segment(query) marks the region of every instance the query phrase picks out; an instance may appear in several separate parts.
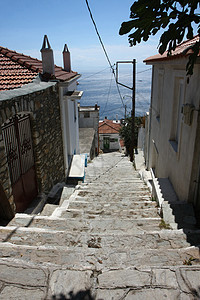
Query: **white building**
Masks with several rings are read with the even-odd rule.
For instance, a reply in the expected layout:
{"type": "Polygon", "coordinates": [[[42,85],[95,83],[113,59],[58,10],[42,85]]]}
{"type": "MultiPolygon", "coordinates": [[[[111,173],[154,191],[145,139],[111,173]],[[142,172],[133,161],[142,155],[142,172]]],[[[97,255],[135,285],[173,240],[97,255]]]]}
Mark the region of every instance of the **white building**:
{"type": "Polygon", "coordinates": [[[120,140],[119,131],[121,127],[121,125],[120,121],[108,120],[106,117],[103,121],[99,121],[99,139],[100,149],[104,151],[110,151],[117,150],[121,150],[120,140]]]}
{"type": "Polygon", "coordinates": [[[200,37],[196,37],[191,40],[184,42],[177,47],[170,57],[166,53],[150,57],[145,60],[145,63],[153,66],[152,75],[152,84],[151,103],[149,121],[149,129],[148,150],[146,156],[147,168],[153,168],[156,178],[169,178],[179,199],[179,200],[191,202],[196,209],[200,209],[200,95],[200,59],[198,58],[194,66],[194,74],[190,77],[186,77],[186,65],[188,61],[188,54],[191,45],[197,41],[200,37]]]}
{"type": "MultiPolygon", "coordinates": [[[[64,75],[57,76],[56,79],[59,80],[59,93],[61,113],[61,123],[63,139],[64,157],[65,175],[67,176],[72,158],[74,154],[79,154],[79,134],[78,111],[78,105],[77,101],[81,98],[83,91],[76,91],[77,85],[77,81],[81,75],[72,71],[71,68],[70,52],[69,51],[66,44],[65,44],[63,52],[63,63],[64,67],[63,70],[67,72],[69,78],[61,77],[64,75]],[[69,75],[74,72],[74,77],[69,75]]],[[[47,36],[44,37],[43,45],[41,50],[42,56],[43,69],[43,73],[47,72],[46,73],[54,75],[56,66],[54,64],[53,51],[50,46],[47,36]]]]}
{"type": "Polygon", "coordinates": [[[88,158],[93,159],[95,155],[98,155],[99,151],[98,125],[99,123],[99,111],[100,107],[96,104],[95,106],[81,106],[80,103],[78,108],[79,114],[79,135],[80,153],[87,153],[88,157],[88,158]]]}

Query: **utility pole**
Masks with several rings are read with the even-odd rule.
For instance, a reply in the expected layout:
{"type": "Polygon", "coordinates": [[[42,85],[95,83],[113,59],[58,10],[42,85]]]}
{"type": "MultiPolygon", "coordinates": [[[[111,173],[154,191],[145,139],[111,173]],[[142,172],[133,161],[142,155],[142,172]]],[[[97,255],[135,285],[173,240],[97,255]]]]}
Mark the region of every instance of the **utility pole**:
{"type": "MultiPolygon", "coordinates": [[[[122,61],[116,62],[116,80],[117,84],[122,85],[122,86],[132,90],[132,107],[131,114],[132,126],[131,139],[130,156],[130,161],[133,162],[134,158],[134,151],[135,133],[135,91],[136,69],[136,61],[134,58],[133,61],[122,61]],[[132,87],[130,87],[124,84],[119,82],[118,79],[118,65],[123,63],[127,63],[130,64],[131,62],[132,66],[133,74],[132,73],[133,78],[132,87]]],[[[125,107],[125,113],[126,111],[126,105],[125,107]]]]}

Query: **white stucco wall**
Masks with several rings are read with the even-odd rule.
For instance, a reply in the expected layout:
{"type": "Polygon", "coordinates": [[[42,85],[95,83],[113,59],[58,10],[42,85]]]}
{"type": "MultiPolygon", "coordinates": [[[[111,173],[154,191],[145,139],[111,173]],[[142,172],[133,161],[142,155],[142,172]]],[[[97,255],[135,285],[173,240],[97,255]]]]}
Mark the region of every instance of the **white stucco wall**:
{"type": "Polygon", "coordinates": [[[84,117],[84,111],[79,112],[80,116],[79,123],[80,128],[94,128],[95,130],[98,129],[99,119],[99,112],[98,110],[94,111],[96,110],[88,112],[89,113],[89,117],[84,117]]]}
{"type": "Polygon", "coordinates": [[[119,138],[119,134],[115,133],[117,134],[99,134],[100,148],[101,149],[103,150],[104,148],[104,144],[103,140],[104,138],[108,138],[110,139],[110,143],[109,143],[110,145],[109,150],[119,150],[120,148],[119,138]],[[118,140],[114,142],[111,141],[114,139],[118,140]]]}
{"type": "Polygon", "coordinates": [[[59,87],[60,103],[61,112],[62,132],[64,144],[63,146],[64,152],[65,174],[67,175],[68,171],[69,165],[68,166],[69,157],[71,157],[75,154],[79,154],[79,130],[78,111],[77,98],[68,96],[65,94],[69,91],[75,91],[77,86],[76,82],[77,78],[77,77],[72,80],[68,82],[65,83],[61,83],[59,87]]]}
{"type": "Polygon", "coordinates": [[[156,177],[166,177],[170,179],[180,200],[191,200],[191,182],[193,170],[194,150],[197,131],[198,112],[200,101],[200,65],[195,66],[193,75],[187,84],[185,66],[188,59],[176,59],[164,63],[160,62],[154,64],[152,96],[150,112],[150,123],[149,156],[147,160],[149,163],[148,168],[155,168],[156,177]],[[184,120],[181,110],[183,104],[190,104],[194,105],[193,119],[191,125],[187,125],[184,120]],[[183,102],[179,105],[178,101],[183,102]]]}
{"type": "Polygon", "coordinates": [[[82,128],[91,128],[95,129],[95,148],[98,149],[98,135],[99,117],[99,109],[95,110],[89,110],[87,111],[82,108],[80,108],[84,110],[79,111],[79,127],[82,128]],[[87,116],[89,117],[86,117],[87,116]]]}

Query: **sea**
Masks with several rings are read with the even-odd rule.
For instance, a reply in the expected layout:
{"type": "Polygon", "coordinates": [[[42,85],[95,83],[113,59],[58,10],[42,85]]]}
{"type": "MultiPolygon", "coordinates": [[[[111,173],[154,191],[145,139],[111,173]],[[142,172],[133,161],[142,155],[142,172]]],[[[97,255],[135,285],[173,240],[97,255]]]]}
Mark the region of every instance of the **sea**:
{"type": "MultiPolygon", "coordinates": [[[[80,101],[81,106],[93,106],[96,104],[100,106],[100,120],[102,120],[106,117],[109,119],[116,119],[116,117],[120,119],[125,118],[125,113],[127,117],[131,115],[132,103],[132,90],[130,89],[133,85],[133,72],[130,68],[118,70],[118,82],[126,86],[118,85],[116,83],[116,76],[114,76],[112,71],[109,67],[101,71],[93,72],[89,71],[81,73],[81,77],[78,81],[78,85],[77,89],[83,91],[83,95],[80,101]]],[[[143,116],[149,111],[151,91],[151,81],[152,71],[150,67],[146,69],[138,70],[136,72],[136,78],[135,82],[136,86],[135,103],[135,116],[143,116]]]]}

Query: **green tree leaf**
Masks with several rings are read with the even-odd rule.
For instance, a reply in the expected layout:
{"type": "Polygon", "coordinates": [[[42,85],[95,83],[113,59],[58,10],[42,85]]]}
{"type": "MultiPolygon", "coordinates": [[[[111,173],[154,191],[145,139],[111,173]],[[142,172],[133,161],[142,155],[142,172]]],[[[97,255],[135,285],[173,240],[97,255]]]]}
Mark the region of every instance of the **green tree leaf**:
{"type": "MultiPolygon", "coordinates": [[[[130,9],[130,21],[124,22],[121,25],[119,33],[121,35],[129,33],[128,38],[130,45],[134,46],[144,41],[148,41],[149,37],[158,33],[161,28],[165,31],[161,34],[159,42],[159,53],[163,54],[166,50],[169,56],[172,52],[176,47],[176,46],[182,42],[184,38],[192,39],[194,35],[194,24],[200,24],[200,16],[198,10],[200,6],[200,1],[194,0],[176,0],[178,1],[170,0],[136,0],[132,5],[130,9]]],[[[192,74],[194,65],[198,54],[199,49],[197,50],[199,43],[190,49],[194,52],[189,55],[189,60],[186,66],[187,74],[192,74]]],[[[197,33],[200,35],[199,25],[197,33]]]]}

